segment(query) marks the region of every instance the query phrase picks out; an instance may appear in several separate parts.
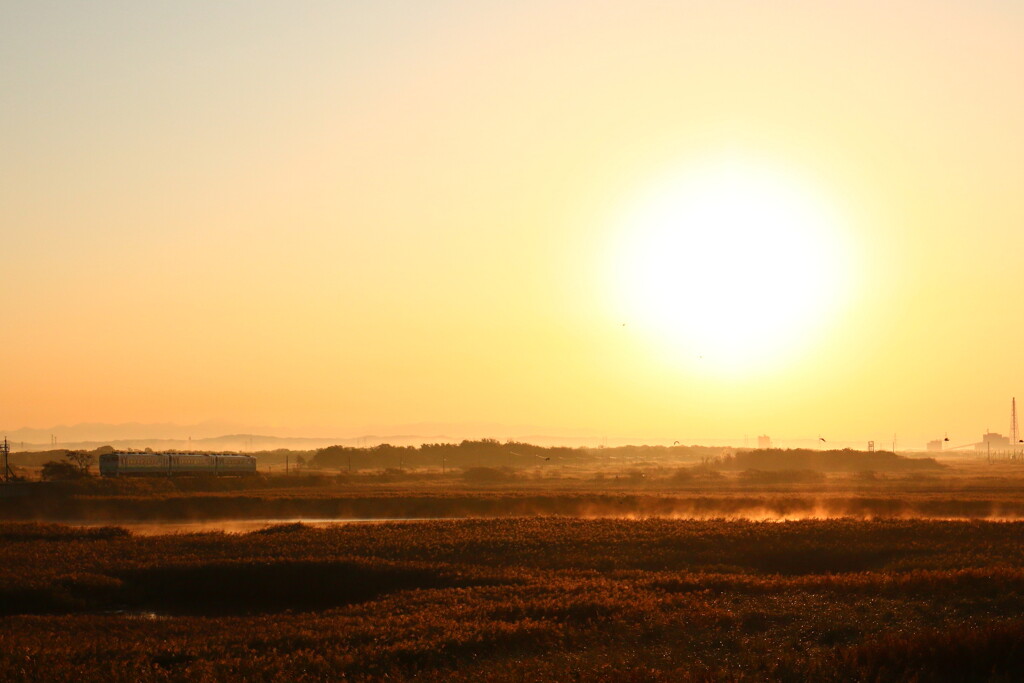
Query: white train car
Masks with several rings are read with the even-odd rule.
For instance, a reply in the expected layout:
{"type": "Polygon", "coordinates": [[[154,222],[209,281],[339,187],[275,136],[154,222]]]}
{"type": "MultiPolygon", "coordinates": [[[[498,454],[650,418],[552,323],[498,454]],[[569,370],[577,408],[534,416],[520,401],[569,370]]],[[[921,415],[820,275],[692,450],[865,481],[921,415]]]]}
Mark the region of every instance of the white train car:
{"type": "Polygon", "coordinates": [[[101,476],[140,476],[209,475],[214,476],[256,474],[256,458],[248,455],[229,455],[178,453],[126,453],[118,452],[100,455],[99,466],[101,476]]]}

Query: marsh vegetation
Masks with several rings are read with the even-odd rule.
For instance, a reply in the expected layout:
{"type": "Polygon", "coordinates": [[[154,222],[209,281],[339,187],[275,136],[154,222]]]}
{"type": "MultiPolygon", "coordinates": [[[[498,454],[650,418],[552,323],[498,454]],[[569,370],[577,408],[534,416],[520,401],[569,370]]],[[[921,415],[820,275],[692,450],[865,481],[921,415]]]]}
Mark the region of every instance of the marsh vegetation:
{"type": "Polygon", "coordinates": [[[0,679],[102,681],[329,680],[742,680],[1017,680],[1024,674],[1024,545],[1024,472],[1017,463],[905,461],[887,453],[859,471],[853,454],[795,454],[788,459],[772,451],[749,458],[700,455],[688,461],[668,458],[540,461],[518,468],[498,460],[468,461],[457,467],[315,468],[315,454],[305,469],[243,477],[97,478],[25,483],[24,495],[0,498],[0,679]],[[248,529],[249,533],[161,533],[161,524],[199,521],[209,529],[248,529]],[[326,527],[278,520],[400,519],[326,527]],[[139,520],[150,523],[145,536],[127,531],[139,520]]]}
{"type": "Polygon", "coordinates": [[[1022,523],[840,520],[791,522],[519,519],[387,523],[318,529],[292,523],[245,534],[208,533],[139,538],[115,527],[84,529],[29,523],[0,524],[5,560],[0,569],[0,678],[9,681],[46,680],[164,681],[267,680],[587,680],[1015,680],[1024,672],[1024,552],[1022,523]]]}

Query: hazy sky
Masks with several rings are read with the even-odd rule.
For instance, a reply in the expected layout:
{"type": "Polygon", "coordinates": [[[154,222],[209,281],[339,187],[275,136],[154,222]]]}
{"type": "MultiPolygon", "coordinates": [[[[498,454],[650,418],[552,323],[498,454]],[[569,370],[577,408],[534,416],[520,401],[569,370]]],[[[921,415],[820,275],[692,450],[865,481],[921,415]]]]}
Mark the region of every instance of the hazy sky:
{"type": "Polygon", "coordinates": [[[1024,262],[1024,5],[1009,0],[900,2],[246,2],[33,2],[0,1],[0,224],[3,230],[0,428],[91,421],[188,422],[226,420],[285,431],[329,428],[340,434],[391,424],[475,422],[538,426],[548,432],[652,436],[690,441],[767,433],[779,438],[878,439],[976,441],[985,428],[1008,432],[1010,396],[1024,397],[1024,262]],[[792,211],[809,219],[794,233],[792,211]]]}

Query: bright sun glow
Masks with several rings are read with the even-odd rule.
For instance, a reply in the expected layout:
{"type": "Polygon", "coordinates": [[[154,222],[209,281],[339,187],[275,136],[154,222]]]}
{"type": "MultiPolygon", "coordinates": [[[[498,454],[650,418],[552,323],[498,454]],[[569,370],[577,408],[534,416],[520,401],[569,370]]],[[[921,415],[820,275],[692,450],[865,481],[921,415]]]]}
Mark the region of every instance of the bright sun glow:
{"type": "Polygon", "coordinates": [[[621,241],[615,253],[615,295],[621,315],[669,345],[672,354],[688,365],[719,371],[769,370],[799,353],[843,303],[848,267],[839,217],[814,188],[773,168],[750,163],[722,162],[667,177],[631,205],[620,220],[621,241]]]}

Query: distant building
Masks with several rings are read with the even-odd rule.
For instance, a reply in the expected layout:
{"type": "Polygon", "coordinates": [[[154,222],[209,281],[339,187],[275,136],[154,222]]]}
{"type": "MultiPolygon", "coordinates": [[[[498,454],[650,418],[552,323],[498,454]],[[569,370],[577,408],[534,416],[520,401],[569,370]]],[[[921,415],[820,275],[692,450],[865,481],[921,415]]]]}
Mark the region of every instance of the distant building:
{"type": "Polygon", "coordinates": [[[772,448],[772,442],[770,436],[766,435],[760,435],[757,440],[759,449],[768,449],[772,448]]]}
{"type": "Polygon", "coordinates": [[[927,451],[932,452],[937,452],[942,451],[943,447],[943,440],[938,439],[927,442],[926,447],[927,451]]]}
{"type": "Polygon", "coordinates": [[[975,446],[977,451],[1004,450],[1009,450],[1011,446],[1010,438],[997,433],[987,432],[983,436],[982,441],[975,446]]]}

